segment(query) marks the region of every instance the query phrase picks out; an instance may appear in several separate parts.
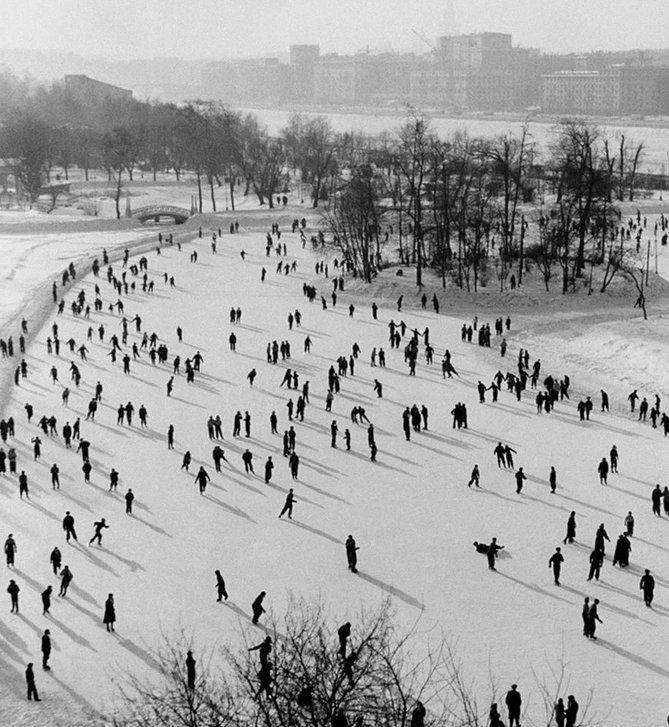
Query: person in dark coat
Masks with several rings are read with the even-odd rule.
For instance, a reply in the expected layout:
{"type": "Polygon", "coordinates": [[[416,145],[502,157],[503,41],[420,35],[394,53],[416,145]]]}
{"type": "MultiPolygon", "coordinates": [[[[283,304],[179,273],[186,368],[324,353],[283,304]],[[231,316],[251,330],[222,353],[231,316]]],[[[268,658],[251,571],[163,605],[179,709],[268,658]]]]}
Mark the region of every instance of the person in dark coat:
{"type": "Polygon", "coordinates": [[[194,479],[198,483],[200,495],[204,495],[206,488],[207,484],[210,480],[210,476],[206,471],[203,466],[200,466],[199,470],[194,479]]]}
{"type": "Polygon", "coordinates": [[[253,616],[252,623],[257,625],[259,617],[266,612],[262,604],[266,595],[266,591],[262,591],[253,602],[252,605],[252,610],[253,616]]]}
{"type": "Polygon", "coordinates": [[[576,727],[577,718],[578,714],[579,706],[575,699],[574,695],[569,695],[567,705],[566,712],[565,717],[566,715],[565,727],[576,727]]]}
{"type": "Polygon", "coordinates": [[[492,703],[489,712],[489,727],[504,727],[504,725],[499,714],[498,708],[496,703],[492,703]]]}
{"type": "Polygon", "coordinates": [[[611,541],[606,531],[603,523],[601,523],[596,533],[595,542],[595,549],[600,550],[604,556],[605,553],[605,541],[611,541]]]}
{"type": "Polygon", "coordinates": [[[73,578],[72,573],[67,565],[65,565],[61,573],[61,585],[59,593],[59,597],[66,597],[68,588],[73,578]]]}
{"type": "Polygon", "coordinates": [[[554,466],[551,466],[549,477],[549,481],[550,489],[551,493],[555,493],[556,489],[557,480],[557,476],[556,471],[554,466]]]}
{"type": "Polygon", "coordinates": [[[50,666],[49,668],[48,663],[50,656],[52,647],[51,643],[50,630],[46,629],[43,634],[41,638],[42,667],[45,670],[50,671],[50,666]]]}
{"type": "Polygon", "coordinates": [[[267,456],[269,457],[265,463],[265,483],[268,484],[271,480],[273,468],[274,468],[274,464],[271,456],[267,456]]]}
{"type": "Polygon", "coordinates": [[[296,500],[293,493],[293,488],[290,488],[288,493],[283,507],[278,517],[281,518],[286,512],[288,515],[288,519],[292,519],[292,515],[293,505],[296,500]]]}
{"type": "Polygon", "coordinates": [[[592,580],[593,575],[597,581],[599,579],[601,567],[603,563],[604,558],[604,554],[600,549],[595,548],[591,553],[589,558],[590,566],[589,574],[586,580],[592,580]]]}
{"type": "Polygon", "coordinates": [[[559,586],[560,584],[559,578],[560,580],[561,565],[565,558],[562,556],[560,547],[557,547],[554,553],[549,560],[549,568],[553,568],[554,580],[555,584],[559,586]]]}
{"type": "Polygon", "coordinates": [[[504,548],[504,546],[498,544],[495,537],[493,537],[491,542],[488,546],[487,554],[488,566],[490,570],[496,570],[495,563],[497,556],[498,551],[504,548]]]}
{"type": "Polygon", "coordinates": [[[627,511],[629,512],[625,518],[624,522],[626,529],[626,533],[628,537],[632,537],[634,533],[634,529],[635,521],[631,511],[627,511]]]}
{"type": "Polygon", "coordinates": [[[216,579],[217,597],[217,601],[220,602],[222,598],[228,601],[228,595],[223,577],[222,576],[220,570],[215,570],[216,579]]]}
{"type": "Polygon", "coordinates": [[[516,493],[519,494],[521,493],[523,487],[523,483],[527,478],[523,471],[521,466],[515,474],[516,484],[516,493]]]}
{"type": "Polygon", "coordinates": [[[351,622],[347,622],[339,627],[338,631],[339,647],[339,653],[344,659],[346,656],[346,652],[347,642],[350,637],[351,633],[351,622]]]}
{"type": "Polygon", "coordinates": [[[50,615],[51,598],[52,590],[53,590],[51,584],[41,593],[41,597],[43,606],[43,615],[50,615]]]}
{"type": "Polygon", "coordinates": [[[11,606],[11,613],[19,613],[19,602],[18,595],[19,597],[20,588],[16,582],[12,579],[6,591],[10,594],[11,606]]]}
{"type": "Polygon", "coordinates": [[[116,618],[115,611],[114,596],[110,593],[107,598],[105,605],[104,611],[103,622],[106,626],[106,630],[109,632],[114,632],[114,625],[116,618]]]}
{"type": "Polygon", "coordinates": [[[27,698],[29,702],[32,698],[35,701],[41,701],[38,695],[35,683],[33,668],[33,662],[28,663],[25,673],[26,682],[27,688],[27,698]]]}
{"type": "Polygon", "coordinates": [[[598,466],[598,471],[600,479],[600,484],[607,485],[607,478],[609,470],[609,465],[607,459],[603,457],[598,466]]]}
{"type": "Polygon", "coordinates": [[[658,483],[651,493],[652,505],[652,511],[656,516],[661,517],[662,500],[662,492],[661,488],[658,483]]]}
{"type": "Polygon", "coordinates": [[[195,689],[196,673],[196,661],[193,656],[191,650],[188,650],[186,659],[187,685],[188,689],[192,691],[195,689]]]}
{"type": "Polygon", "coordinates": [[[582,611],[583,631],[583,635],[588,636],[589,622],[589,597],[585,597],[583,606],[582,611]]]}
{"type": "Polygon", "coordinates": [[[512,684],[511,689],[507,692],[505,700],[509,717],[509,727],[520,727],[519,721],[520,717],[522,700],[521,696],[517,690],[517,684],[512,684]]]}
{"type": "Polygon", "coordinates": [[[590,606],[588,614],[588,637],[594,640],[598,639],[595,635],[596,627],[597,622],[603,623],[598,615],[598,609],[599,599],[595,598],[593,603],[590,606]]]}
{"type": "Polygon", "coordinates": [[[132,506],[134,499],[134,495],[131,488],[129,488],[125,495],[126,508],[125,510],[126,514],[132,514],[132,506]]]}
{"type": "Polygon", "coordinates": [[[631,550],[631,543],[625,534],[621,534],[618,539],[616,545],[613,560],[613,565],[619,564],[622,567],[627,567],[629,564],[629,554],[631,550]]]}
{"type": "Polygon", "coordinates": [[[559,698],[556,703],[554,709],[554,715],[555,719],[556,727],[564,727],[565,723],[565,708],[564,703],[562,698],[559,698]]]}
{"type": "Polygon", "coordinates": [[[645,569],[643,575],[640,580],[640,587],[643,591],[644,602],[647,607],[651,607],[654,595],[655,581],[654,577],[650,573],[649,569],[645,569]]]}
{"type": "Polygon", "coordinates": [[[357,573],[357,552],[358,548],[354,539],[350,533],[345,543],[348,567],[353,573],[357,573]]]}
{"type": "Polygon", "coordinates": [[[426,710],[424,706],[421,701],[417,701],[415,707],[412,712],[411,721],[411,727],[424,727],[424,723],[426,714],[426,710]]]}
{"type": "Polygon", "coordinates": [[[261,643],[255,646],[248,649],[248,652],[257,651],[259,656],[261,667],[266,666],[269,660],[269,656],[272,650],[272,638],[268,635],[261,643]]]}
{"type": "Polygon", "coordinates": [[[564,544],[569,543],[569,544],[573,543],[576,537],[576,526],[575,511],[571,511],[567,524],[567,532],[565,537],[563,541],[564,544]]]}

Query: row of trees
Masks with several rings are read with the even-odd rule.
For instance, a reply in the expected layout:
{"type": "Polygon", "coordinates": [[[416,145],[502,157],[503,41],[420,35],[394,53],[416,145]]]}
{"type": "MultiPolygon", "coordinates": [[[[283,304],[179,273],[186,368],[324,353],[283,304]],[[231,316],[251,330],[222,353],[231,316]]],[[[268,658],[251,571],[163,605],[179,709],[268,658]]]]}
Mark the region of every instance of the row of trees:
{"type": "Polygon", "coordinates": [[[615,201],[634,198],[643,144],[632,144],[621,134],[615,147],[596,127],[580,120],[566,120],[557,127],[550,148],[539,151],[528,131],[491,138],[473,138],[458,132],[445,139],[437,137],[423,117],[414,115],[401,127],[393,144],[378,145],[370,152],[374,165],[359,165],[331,203],[326,224],[359,274],[369,281],[383,261],[378,251],[385,240],[383,229],[398,229],[399,259],[416,265],[416,283],[422,285],[422,269],[428,265],[439,271],[444,285],[450,276],[459,287],[474,291],[489,278],[492,264],[503,291],[512,277],[521,285],[528,264],[536,264],[548,289],[550,281],[558,276],[565,294],[586,273],[587,265],[610,262],[610,270],[620,270],[623,250],[617,243],[621,224],[615,201]]]}
{"type": "MultiPolygon", "coordinates": [[[[547,288],[557,278],[564,294],[595,265],[604,264],[613,276],[623,267],[624,248],[618,244],[619,224],[615,202],[634,198],[644,147],[621,134],[609,139],[596,127],[578,119],[559,123],[549,148],[539,149],[528,131],[491,138],[472,138],[462,132],[441,139],[425,119],[413,111],[397,133],[374,136],[335,132],[327,118],[293,116],[278,136],[272,136],[253,114],[243,114],[210,101],[192,101],[178,105],[133,101],[81,106],[58,84],[22,95],[11,77],[0,76],[0,90],[10,102],[3,106],[0,133],[0,156],[15,159],[17,175],[31,200],[35,202],[57,166],[67,177],[72,165],[82,168],[87,179],[89,169],[103,167],[114,185],[118,217],[124,179],[131,180],[138,169],[153,173],[171,169],[178,180],[186,170],[196,178],[199,212],[207,189],[214,212],[217,208],[216,192],[222,187],[233,211],[237,194],[254,194],[260,204],[274,205],[276,195],[298,187],[309,196],[313,207],[325,202],[324,225],[354,271],[369,281],[390,258],[415,266],[417,286],[422,285],[425,266],[437,270],[444,286],[450,278],[461,288],[474,291],[490,282],[493,270],[502,291],[512,280],[521,285],[528,264],[538,269],[547,288]]],[[[613,277],[606,275],[604,289],[613,277]]]]}

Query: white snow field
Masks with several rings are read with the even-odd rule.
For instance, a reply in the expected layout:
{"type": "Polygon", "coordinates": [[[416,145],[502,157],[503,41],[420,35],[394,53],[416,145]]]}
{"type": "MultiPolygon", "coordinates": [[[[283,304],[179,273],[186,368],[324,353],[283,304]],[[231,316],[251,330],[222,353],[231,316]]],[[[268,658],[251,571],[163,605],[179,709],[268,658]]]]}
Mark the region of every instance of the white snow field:
{"type": "MultiPolygon", "coordinates": [[[[0,723],[10,725],[100,724],[111,709],[117,679],[124,670],[150,674],[161,635],[185,630],[199,647],[240,641],[240,624],[250,626],[250,603],[264,589],[269,610],[280,617],[292,593],[324,598],[337,616],[354,615],[362,602],[375,607],[390,594],[400,625],[409,625],[422,613],[421,627],[456,637],[466,676],[472,680],[484,712],[490,701],[489,671],[499,682],[498,700],[514,681],[524,697],[528,723],[547,723],[533,672],[544,677],[564,659],[572,692],[583,705],[592,687],[594,712],[606,726],[664,724],[668,711],[669,519],[651,514],[650,493],[656,482],[666,485],[667,442],[660,431],[628,414],[624,399],[633,383],[642,395],[669,397],[666,336],[645,340],[658,318],[641,325],[627,307],[591,315],[530,309],[512,317],[508,357],[502,361],[494,334],[490,350],[460,341],[460,327],[472,315],[421,310],[417,295],[407,293],[401,315],[389,300],[373,322],[368,297],[346,292],[330,306],[331,279],[315,282],[328,301],[327,311],[303,297],[302,284],[315,281],[314,263],[327,254],[332,274],[333,251],[302,249],[298,236],[288,232],[292,211],[258,217],[240,215],[240,234],[224,234],[214,256],[208,235],[181,229],[182,250],[164,245],[159,256],[141,231],[95,232],[56,239],[5,235],[0,244],[11,273],[2,276],[2,336],[18,338],[20,317],[29,309],[28,377],[15,387],[10,379],[21,357],[0,361],[5,383],[1,418],[15,417],[17,460],[30,479],[30,500],[20,500],[15,476],[0,477],[0,542],[12,532],[18,546],[16,565],[0,582],[0,723]],[[123,296],[126,317],[142,316],[143,328],[169,346],[169,366],[152,365],[144,349],[128,375],[110,361],[108,336],[121,333],[121,316],[107,309],[118,298],[104,276],[79,278],[66,294],[65,315],[40,318],[29,297],[50,301],[50,282],[70,260],[125,246],[132,235],[148,257],[155,293],[123,296]],[[497,369],[514,371],[520,346],[542,360],[542,375],[571,376],[572,400],[558,403],[553,413],[537,415],[532,390],[519,401],[503,390],[498,403],[478,404],[477,380],[489,383],[497,369]],[[297,394],[278,387],[287,366],[311,383],[305,422],[296,422],[299,481],[292,483],[279,436],[270,435],[269,414],[276,409],[280,433],[288,427],[286,401],[297,394]],[[431,332],[436,363],[426,366],[422,346],[416,377],[409,377],[402,353],[388,346],[389,319],[431,332]],[[80,454],[38,430],[39,417],[53,414],[61,425],[81,416],[82,436],[91,442],[92,482],[84,484],[80,454]],[[59,590],[48,559],[55,544],[75,576],[67,599],[54,598],[50,617],[43,617],[39,593],[50,583],[59,590]],[[363,350],[353,376],[343,377],[330,414],[324,408],[328,368],[357,341],[363,350]],[[265,233],[273,220],[281,224],[290,262],[298,260],[297,273],[276,275],[277,256],[265,257],[265,233]],[[623,571],[610,565],[613,548],[629,509],[637,517],[630,567],[623,571]],[[599,583],[585,581],[595,530],[603,521],[612,540],[599,583]],[[96,331],[85,363],[63,345],[59,357],[47,354],[46,340],[57,321],[61,340],[85,341],[89,324],[96,331]],[[521,495],[517,495],[512,471],[498,470],[492,450],[500,439],[518,451],[514,460],[529,476],[521,495]],[[215,474],[205,420],[212,414],[223,416],[227,465],[215,474]],[[171,399],[165,396],[175,354],[187,358],[199,351],[205,360],[192,385],[177,375],[171,399]],[[404,439],[400,413],[415,402],[430,407],[429,431],[404,439]],[[581,608],[584,595],[601,599],[597,642],[582,637],[581,608]],[[91,303],[98,282],[105,305],[88,320],[73,317],[68,306],[82,288],[91,303]],[[351,423],[350,409],[362,404],[376,429],[378,462],[370,463],[366,428],[351,423]],[[595,468],[615,442],[620,453],[619,473],[600,486],[595,468]],[[505,546],[494,573],[471,544],[495,537],[505,546]],[[266,344],[274,339],[291,341],[292,358],[275,366],[266,363],[266,344]],[[658,582],[653,609],[645,608],[638,583],[644,568],[650,568],[658,582]],[[23,669],[33,660],[42,703],[25,702],[23,669]],[[252,437],[232,439],[232,420],[236,410],[252,414],[252,437]],[[39,638],[48,627],[54,643],[50,673],[40,669],[39,638]],[[357,576],[347,570],[343,540],[351,532],[360,548],[357,576]],[[565,556],[561,587],[554,586],[547,560],[559,544],[565,556]],[[102,623],[103,603],[110,592],[116,600],[116,634],[107,633],[102,623]],[[469,429],[453,430],[450,412],[456,401],[468,405],[469,429]],[[5,588],[11,576],[21,587],[21,614],[12,616],[5,588]],[[587,393],[597,403],[591,422],[579,422],[575,405],[587,393]],[[79,544],[66,544],[61,522],[67,509],[75,516],[79,544]],[[136,408],[132,426],[116,426],[116,407],[131,400],[136,408]],[[298,498],[292,522],[277,518],[289,486],[298,498]],[[97,380],[105,386],[94,423],[84,419],[97,380]],[[446,347],[461,378],[443,380],[439,363],[446,347]],[[562,546],[569,511],[577,511],[577,543],[562,546]],[[216,603],[214,569],[223,572],[231,600],[216,603]],[[102,547],[86,545],[100,516],[108,520],[102,547]],[[201,463],[213,478],[203,497],[193,479],[201,463]],[[369,366],[371,347],[386,349],[387,369],[369,366]],[[245,476],[240,455],[247,446],[254,454],[255,476],[245,476]],[[263,484],[263,463],[271,453],[276,465],[272,484],[263,484]],[[74,359],[84,375],[79,389],[70,381],[67,367],[74,359]],[[599,413],[599,388],[610,391],[612,413],[599,413]],[[129,486],[135,494],[134,515],[125,515],[123,496],[129,486]],[[466,487],[475,463],[481,467],[481,489],[466,487]],[[547,479],[551,464],[558,470],[558,493],[550,494],[547,479]],[[334,418],[339,424],[339,447],[330,448],[329,425],[334,418]],[[60,465],[61,490],[51,489],[49,467],[60,465]],[[136,411],[142,403],[149,410],[148,429],[139,428],[136,411]],[[111,467],[120,472],[118,493],[107,492],[111,467]],[[289,332],[286,318],[298,308],[303,325],[289,332]],[[31,438],[43,438],[42,459],[33,461],[31,438]],[[231,305],[243,310],[241,325],[228,324],[231,305]],[[166,430],[175,425],[175,450],[167,450],[166,430]],[[180,468],[185,450],[194,456],[189,474],[180,468]],[[352,452],[344,451],[344,428],[352,431],[352,452]],[[68,409],[60,401],[64,384],[72,389],[68,409]],[[375,377],[384,384],[382,400],[372,392],[375,377]],[[252,390],[245,377],[253,367],[259,372],[252,390]],[[26,422],[25,402],[36,408],[31,425],[26,422]],[[238,351],[229,351],[228,335],[235,330],[238,351]],[[51,383],[49,369],[56,365],[61,385],[51,383]],[[175,276],[175,289],[164,283],[163,273],[175,276]],[[313,341],[311,353],[302,351],[307,334],[313,341]],[[184,343],[177,343],[176,326],[184,328],[184,343]],[[98,342],[98,325],[105,326],[105,343],[98,342]]],[[[507,310],[480,310],[479,320],[492,322],[507,310]]],[[[141,339],[131,323],[128,346],[141,339]]],[[[112,267],[121,276],[118,253],[112,267]]]]}

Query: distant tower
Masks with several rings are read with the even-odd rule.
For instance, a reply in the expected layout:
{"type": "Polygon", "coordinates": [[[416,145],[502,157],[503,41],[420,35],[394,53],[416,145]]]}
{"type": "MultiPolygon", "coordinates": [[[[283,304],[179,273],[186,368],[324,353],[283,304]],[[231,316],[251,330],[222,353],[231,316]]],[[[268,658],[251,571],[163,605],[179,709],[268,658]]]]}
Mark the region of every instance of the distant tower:
{"type": "Polygon", "coordinates": [[[450,36],[460,35],[460,27],[454,0],[446,0],[446,8],[444,12],[443,26],[444,24],[443,35],[450,36]]]}

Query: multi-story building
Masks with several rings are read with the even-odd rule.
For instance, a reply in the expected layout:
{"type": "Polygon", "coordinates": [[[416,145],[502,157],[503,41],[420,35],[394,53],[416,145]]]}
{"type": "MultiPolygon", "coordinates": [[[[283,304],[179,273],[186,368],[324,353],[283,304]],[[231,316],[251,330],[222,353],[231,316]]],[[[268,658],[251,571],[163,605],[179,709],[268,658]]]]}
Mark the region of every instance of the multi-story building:
{"type": "Polygon", "coordinates": [[[278,105],[286,102],[290,91],[290,68],[275,58],[260,58],[211,63],[204,67],[202,74],[203,89],[206,96],[220,100],[225,103],[273,104],[278,105]]]}
{"type": "Polygon", "coordinates": [[[571,113],[597,115],[640,115],[669,113],[669,67],[651,66],[625,66],[619,65],[600,70],[582,70],[560,71],[543,75],[543,100],[542,109],[547,113],[571,113]]]}
{"type": "Polygon", "coordinates": [[[76,101],[85,106],[92,105],[99,105],[107,101],[123,101],[132,99],[133,94],[131,90],[126,89],[93,79],[85,75],[77,75],[73,74],[64,76],[65,86],[67,90],[76,101]]]}
{"type": "Polygon", "coordinates": [[[312,103],[314,99],[314,70],[320,56],[320,49],[318,45],[291,45],[289,50],[291,75],[290,80],[290,96],[293,101],[300,103],[312,103]]]}

